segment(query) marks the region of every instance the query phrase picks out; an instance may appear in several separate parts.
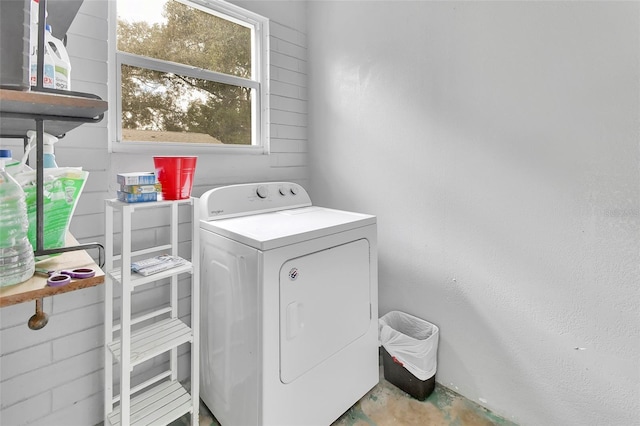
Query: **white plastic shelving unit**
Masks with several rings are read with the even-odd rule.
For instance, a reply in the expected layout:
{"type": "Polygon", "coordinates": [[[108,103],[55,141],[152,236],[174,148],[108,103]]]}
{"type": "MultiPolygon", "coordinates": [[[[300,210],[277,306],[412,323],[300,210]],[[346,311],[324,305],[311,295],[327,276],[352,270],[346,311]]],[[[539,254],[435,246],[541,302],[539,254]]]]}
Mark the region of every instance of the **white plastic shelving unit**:
{"type": "Polygon", "coordinates": [[[115,200],[106,200],[105,231],[106,235],[105,282],[105,425],[165,425],[190,412],[192,425],[198,425],[199,405],[199,267],[198,209],[196,197],[184,200],[132,203],[128,204],[115,200]],[[131,262],[162,254],[178,255],[178,212],[181,205],[191,205],[192,241],[191,245],[192,261],[184,265],[151,275],[144,276],[131,272],[131,262]],[[138,210],[166,208],[170,210],[170,235],[168,244],[132,251],[132,216],[138,210]],[[131,306],[132,294],[139,285],[170,279],[170,298],[169,305],[133,318],[131,306]],[[169,369],[136,386],[131,387],[131,374],[135,366],[166,352],[170,353],[169,369]],[[178,316],[178,276],[186,273],[191,274],[191,326],[186,325],[178,316]],[[178,381],[178,347],[186,343],[191,343],[191,369],[190,392],[178,381]],[[120,256],[114,253],[114,217],[120,215],[122,240],[120,256]],[[119,288],[121,305],[119,324],[114,324],[114,287],[119,288]],[[114,359],[120,369],[120,395],[114,395],[114,359]]]}

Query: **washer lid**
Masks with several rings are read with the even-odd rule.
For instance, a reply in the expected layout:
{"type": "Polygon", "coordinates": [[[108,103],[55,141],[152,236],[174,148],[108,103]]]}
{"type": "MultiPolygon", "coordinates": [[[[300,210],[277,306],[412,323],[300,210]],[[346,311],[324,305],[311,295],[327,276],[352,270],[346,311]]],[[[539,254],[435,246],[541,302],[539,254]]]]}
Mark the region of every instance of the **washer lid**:
{"type": "Polygon", "coordinates": [[[328,235],[333,234],[376,223],[376,217],[371,215],[343,211],[313,206],[300,208],[212,221],[201,221],[201,228],[264,251],[328,235]]]}

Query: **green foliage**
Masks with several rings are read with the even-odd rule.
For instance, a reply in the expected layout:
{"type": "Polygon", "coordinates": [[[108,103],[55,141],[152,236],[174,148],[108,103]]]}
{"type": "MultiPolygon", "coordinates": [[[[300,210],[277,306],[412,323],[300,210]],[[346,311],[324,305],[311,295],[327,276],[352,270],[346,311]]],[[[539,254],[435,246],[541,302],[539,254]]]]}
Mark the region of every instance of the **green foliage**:
{"type": "MultiPolygon", "coordinates": [[[[169,73],[123,65],[121,69],[122,75],[122,128],[148,130],[205,133],[227,144],[251,144],[251,93],[250,89],[169,73]]],[[[118,50],[134,54],[246,78],[251,78],[251,30],[242,26],[174,1],[168,1],[165,6],[164,15],[166,23],[151,25],[145,22],[118,21],[118,50]]]]}

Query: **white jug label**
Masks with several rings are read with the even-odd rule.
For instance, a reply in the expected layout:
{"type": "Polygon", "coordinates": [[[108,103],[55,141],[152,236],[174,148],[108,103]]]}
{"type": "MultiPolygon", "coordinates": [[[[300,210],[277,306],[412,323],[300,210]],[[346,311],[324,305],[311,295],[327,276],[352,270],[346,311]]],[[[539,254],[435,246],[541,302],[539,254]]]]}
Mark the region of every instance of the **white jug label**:
{"type": "Polygon", "coordinates": [[[55,83],[56,89],[63,90],[69,90],[69,80],[68,71],[66,68],[55,65],[55,83]]]}
{"type": "MultiPolygon", "coordinates": [[[[53,64],[45,64],[44,68],[43,87],[50,88],[55,88],[55,70],[53,64]]],[[[30,86],[37,86],[37,64],[31,64],[30,82],[30,86]]]]}
{"type": "Polygon", "coordinates": [[[51,88],[55,88],[55,70],[53,65],[51,64],[45,64],[44,69],[44,73],[43,86],[46,87],[51,88]]]}

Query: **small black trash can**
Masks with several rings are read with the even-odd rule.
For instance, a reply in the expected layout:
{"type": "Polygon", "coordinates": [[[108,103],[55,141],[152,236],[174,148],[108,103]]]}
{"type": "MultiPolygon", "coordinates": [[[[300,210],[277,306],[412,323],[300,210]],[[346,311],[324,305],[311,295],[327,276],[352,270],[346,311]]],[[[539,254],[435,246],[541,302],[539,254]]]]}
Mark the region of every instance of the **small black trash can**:
{"type": "Polygon", "coordinates": [[[439,331],[437,326],[417,317],[398,311],[391,311],[379,319],[379,331],[385,379],[418,400],[424,400],[432,393],[435,387],[435,376],[437,365],[437,350],[439,331]]]}

